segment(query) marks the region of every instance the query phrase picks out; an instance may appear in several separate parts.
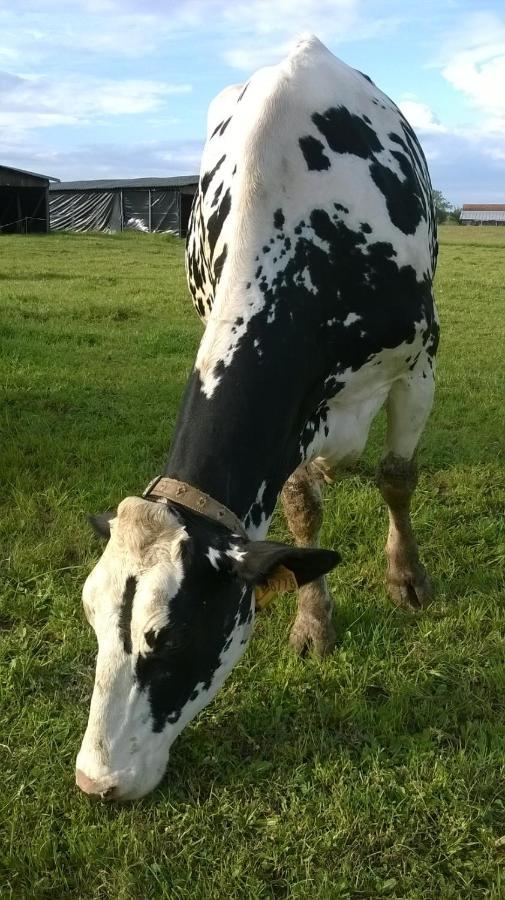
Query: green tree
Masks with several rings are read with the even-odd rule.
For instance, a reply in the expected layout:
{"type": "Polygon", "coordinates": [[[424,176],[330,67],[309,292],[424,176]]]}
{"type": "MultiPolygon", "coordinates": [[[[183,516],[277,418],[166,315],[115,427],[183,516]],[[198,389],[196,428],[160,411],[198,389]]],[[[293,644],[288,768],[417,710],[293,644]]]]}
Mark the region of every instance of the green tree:
{"type": "Polygon", "coordinates": [[[441,191],[437,190],[433,190],[432,194],[436,212],[437,223],[440,224],[446,221],[452,209],[452,204],[446,200],[441,191]]]}

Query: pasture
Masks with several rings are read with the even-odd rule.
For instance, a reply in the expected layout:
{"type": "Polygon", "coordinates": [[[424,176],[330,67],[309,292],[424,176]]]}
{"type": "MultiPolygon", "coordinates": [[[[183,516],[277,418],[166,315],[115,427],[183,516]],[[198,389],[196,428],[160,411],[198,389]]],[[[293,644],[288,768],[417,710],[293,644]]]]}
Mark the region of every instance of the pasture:
{"type": "MultiPolygon", "coordinates": [[[[442,227],[437,293],[442,327],[437,402],[420,451],[422,474],[413,510],[422,555],[436,585],[437,600],[418,617],[396,610],[387,599],[383,581],[386,511],[372,481],[384,425],[378,420],[360,468],[326,492],[323,545],[338,547],[344,560],[331,575],[339,640],[335,653],[325,661],[296,659],[286,645],[295,599],[281,596],[257,620],[255,638],[219,696],[175,743],[164,782],[150,797],[121,807],[90,803],[74,786],[74,761],[85,727],[94,674],[95,639],[80,608],[80,586],[101,550],[84,516],[114,506],[125,494],[139,493],[164,462],[181,395],[202,332],[185,287],[182,243],[173,237],[143,235],[7,237],[0,238],[1,431],[0,728],[0,896],[22,898],[218,900],[222,898],[409,898],[413,900],[505,897],[504,850],[495,842],[505,834],[505,669],[504,658],[505,352],[505,229],[442,227]]],[[[276,513],[273,534],[286,537],[284,520],[276,513]]]]}

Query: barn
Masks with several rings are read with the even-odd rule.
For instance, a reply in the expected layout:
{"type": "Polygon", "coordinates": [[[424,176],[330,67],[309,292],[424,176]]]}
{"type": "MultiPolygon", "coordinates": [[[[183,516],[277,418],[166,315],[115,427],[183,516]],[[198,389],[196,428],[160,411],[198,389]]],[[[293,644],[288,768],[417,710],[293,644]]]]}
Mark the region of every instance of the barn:
{"type": "Polygon", "coordinates": [[[44,233],[49,231],[49,213],[48,190],[51,181],[58,181],[51,177],[3,165],[0,165],[0,234],[7,233],[44,233]]]}
{"type": "Polygon", "coordinates": [[[464,225],[505,225],[505,204],[464,204],[460,216],[460,222],[464,225]]]}
{"type": "Polygon", "coordinates": [[[92,231],[116,232],[130,229],[148,232],[171,232],[185,237],[193,197],[198,185],[198,175],[161,178],[143,178],[124,180],[102,180],[61,182],[49,188],[50,222],[51,230],[63,230],[79,232],[92,231]]]}

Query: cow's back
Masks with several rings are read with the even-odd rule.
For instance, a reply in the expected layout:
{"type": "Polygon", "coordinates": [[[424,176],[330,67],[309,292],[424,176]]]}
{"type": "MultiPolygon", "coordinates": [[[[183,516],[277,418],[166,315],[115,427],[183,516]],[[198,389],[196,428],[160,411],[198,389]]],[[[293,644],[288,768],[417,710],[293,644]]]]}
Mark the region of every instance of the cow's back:
{"type": "Polygon", "coordinates": [[[314,240],[336,243],[339,232],[353,234],[360,247],[383,241],[393,246],[395,263],[413,265],[418,277],[432,277],[436,256],[436,241],[430,182],[425,160],[414,133],[396,106],[363,75],[335,58],[315,37],[300,42],[290,56],[279,65],[258,71],[246,85],[227,89],[211,104],[207,139],[202,162],[200,187],[194,206],[188,242],[188,270],[190,285],[199,313],[206,316],[228,269],[235,286],[237,279],[248,279],[271,253],[268,269],[285,265],[294,249],[287,243],[280,247],[279,234],[290,240],[309,230],[313,211],[325,211],[331,222],[313,232],[314,240]]]}

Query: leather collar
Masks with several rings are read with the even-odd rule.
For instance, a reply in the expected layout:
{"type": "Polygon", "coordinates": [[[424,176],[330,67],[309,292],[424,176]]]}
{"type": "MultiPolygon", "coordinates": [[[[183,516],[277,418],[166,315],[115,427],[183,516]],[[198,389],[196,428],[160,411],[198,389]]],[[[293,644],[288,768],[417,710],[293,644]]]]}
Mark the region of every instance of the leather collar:
{"type": "Polygon", "coordinates": [[[146,499],[156,501],[173,501],[182,506],[187,508],[223,525],[231,531],[238,534],[243,538],[248,539],[244,526],[238,517],[224,505],[215,500],[204,492],[184,482],[161,475],[154,478],[147,487],[142,496],[146,499]]]}

